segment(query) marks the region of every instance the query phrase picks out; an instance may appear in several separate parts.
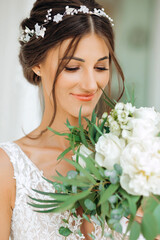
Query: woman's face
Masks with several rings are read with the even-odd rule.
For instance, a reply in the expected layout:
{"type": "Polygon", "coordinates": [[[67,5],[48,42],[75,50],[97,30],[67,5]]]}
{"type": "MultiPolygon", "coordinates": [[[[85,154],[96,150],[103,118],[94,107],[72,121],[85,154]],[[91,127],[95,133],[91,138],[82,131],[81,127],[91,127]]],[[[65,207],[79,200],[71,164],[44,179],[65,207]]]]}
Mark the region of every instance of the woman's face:
{"type": "MultiPolygon", "coordinates": [[[[65,115],[66,119],[72,117],[78,118],[80,107],[82,107],[82,116],[90,117],[91,114],[101,96],[102,92],[101,88],[104,89],[108,83],[109,79],[109,51],[104,40],[95,34],[89,34],[82,38],[78,45],[73,57],[65,68],[58,77],[55,86],[55,90],[57,106],[57,114],[61,117],[65,115]]],[[[45,61],[41,65],[41,73],[43,85],[48,96],[51,96],[52,86],[58,64],[58,60],[63,59],[65,50],[66,50],[71,40],[65,40],[59,48],[55,49],[51,49],[48,54],[45,61]]]]}

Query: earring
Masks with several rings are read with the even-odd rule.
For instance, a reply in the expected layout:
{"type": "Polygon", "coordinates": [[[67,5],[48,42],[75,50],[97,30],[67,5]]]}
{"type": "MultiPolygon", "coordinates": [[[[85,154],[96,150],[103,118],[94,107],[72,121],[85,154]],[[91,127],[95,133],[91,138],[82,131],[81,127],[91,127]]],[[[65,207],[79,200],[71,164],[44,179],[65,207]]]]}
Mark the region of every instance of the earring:
{"type": "Polygon", "coordinates": [[[37,75],[40,76],[40,71],[39,72],[38,70],[37,75]]]}

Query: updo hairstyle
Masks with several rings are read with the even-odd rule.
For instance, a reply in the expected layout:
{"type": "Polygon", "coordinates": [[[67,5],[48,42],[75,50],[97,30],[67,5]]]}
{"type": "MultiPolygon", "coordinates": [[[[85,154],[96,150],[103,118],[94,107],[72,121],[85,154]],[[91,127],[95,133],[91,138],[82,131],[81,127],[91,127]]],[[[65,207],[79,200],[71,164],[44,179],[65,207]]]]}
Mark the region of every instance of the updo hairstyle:
{"type": "MultiPolygon", "coordinates": [[[[118,74],[118,79],[121,78],[122,82],[124,83],[124,76],[121,68],[116,58],[114,53],[115,49],[114,39],[114,35],[111,23],[108,18],[104,17],[100,17],[95,15],[85,14],[80,13],[76,15],[68,15],[64,16],[62,21],[58,23],[51,21],[46,25],[46,32],[44,38],[40,37],[37,39],[34,35],[29,42],[25,43],[20,41],[21,46],[20,49],[19,58],[23,69],[24,77],[32,84],[37,85],[41,85],[41,78],[33,72],[32,68],[42,62],[45,58],[47,54],[48,50],[61,44],[65,40],[71,38],[72,40],[69,45],[64,55],[66,58],[67,56],[71,57],[73,56],[79,42],[84,36],[94,31],[98,35],[104,39],[109,50],[110,76],[110,80],[107,86],[107,94],[111,94],[111,84],[112,62],[115,66],[118,74]]],[[[79,8],[81,4],[89,8],[90,12],[94,10],[94,8],[100,9],[103,7],[94,0],[37,0],[34,4],[30,14],[29,18],[24,19],[20,26],[24,31],[26,26],[30,29],[34,29],[35,24],[37,23],[40,25],[44,24],[44,20],[49,9],[52,9],[52,16],[59,14],[63,14],[67,5],[72,8],[79,8]]],[[[63,70],[70,60],[69,58],[67,61],[61,61],[58,67],[53,84],[52,94],[54,105],[54,112],[53,117],[49,125],[50,126],[54,120],[56,113],[55,85],[57,79],[59,75],[63,70]]],[[[100,100],[96,108],[98,115],[99,115],[106,110],[102,108],[102,101],[100,100]]],[[[118,99],[120,99],[124,91],[124,84],[123,84],[123,88],[118,99]]]]}

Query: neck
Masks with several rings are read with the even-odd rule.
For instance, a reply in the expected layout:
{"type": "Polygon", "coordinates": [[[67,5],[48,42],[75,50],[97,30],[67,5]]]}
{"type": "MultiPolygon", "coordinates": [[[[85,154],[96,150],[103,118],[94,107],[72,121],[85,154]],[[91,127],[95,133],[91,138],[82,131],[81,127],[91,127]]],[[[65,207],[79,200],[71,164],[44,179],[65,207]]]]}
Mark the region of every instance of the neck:
{"type": "MultiPolygon", "coordinates": [[[[49,130],[48,130],[42,135],[41,140],[41,141],[44,146],[58,148],[62,150],[62,151],[69,147],[69,141],[64,138],[66,137],[55,135],[54,133],[49,130]]],[[[57,112],[54,120],[50,127],[54,130],[58,132],[63,133],[69,132],[69,130],[65,124],[67,119],[69,119],[68,120],[72,126],[79,126],[78,119],[78,118],[71,116],[71,115],[58,112],[57,112]]],[[[52,110],[47,109],[46,108],[40,125],[36,130],[36,134],[39,134],[48,127],[53,115],[53,108],[52,106],[52,110]]],[[[86,125],[87,125],[85,120],[83,118],[82,120],[82,124],[84,127],[85,129],[86,125]]]]}

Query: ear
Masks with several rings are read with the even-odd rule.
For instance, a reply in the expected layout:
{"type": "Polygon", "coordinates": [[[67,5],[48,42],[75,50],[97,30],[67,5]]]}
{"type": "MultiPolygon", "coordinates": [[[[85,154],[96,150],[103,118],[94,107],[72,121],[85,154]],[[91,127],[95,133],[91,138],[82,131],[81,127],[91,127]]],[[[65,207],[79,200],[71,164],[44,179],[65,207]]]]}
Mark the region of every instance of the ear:
{"type": "Polygon", "coordinates": [[[41,72],[40,69],[41,71],[40,65],[37,65],[32,68],[32,69],[35,74],[39,76],[41,76],[41,72]]]}

